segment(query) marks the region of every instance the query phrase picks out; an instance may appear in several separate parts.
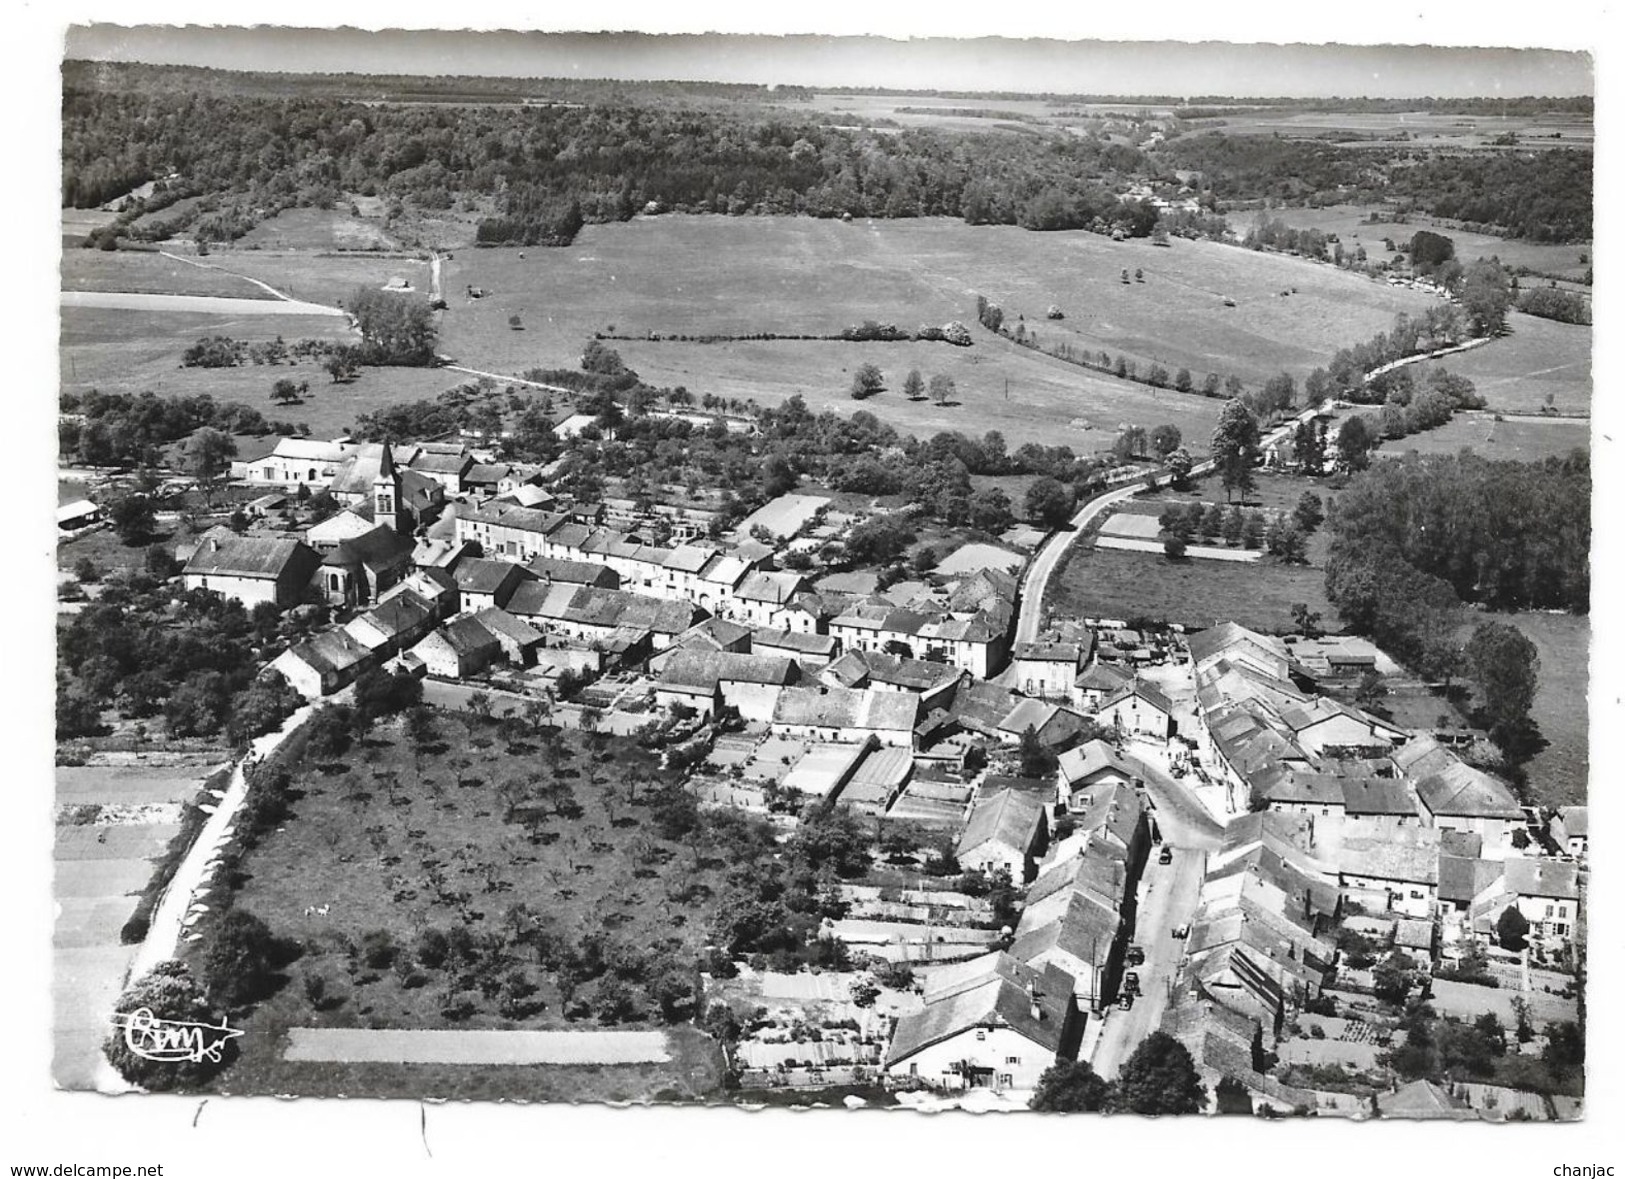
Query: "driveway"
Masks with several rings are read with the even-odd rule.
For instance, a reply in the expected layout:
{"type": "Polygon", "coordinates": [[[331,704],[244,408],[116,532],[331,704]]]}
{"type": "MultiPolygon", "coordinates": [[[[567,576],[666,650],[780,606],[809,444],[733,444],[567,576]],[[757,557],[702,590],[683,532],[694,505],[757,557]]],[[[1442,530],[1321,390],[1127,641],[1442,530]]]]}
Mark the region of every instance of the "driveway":
{"type": "Polygon", "coordinates": [[[1146,961],[1134,969],[1139,974],[1141,994],[1129,1011],[1112,1007],[1105,1016],[1104,1027],[1090,1063],[1097,1074],[1106,1079],[1115,1077],[1120,1067],[1146,1035],[1160,1026],[1186,943],[1171,936],[1173,928],[1194,920],[1206,855],[1200,850],[1175,848],[1171,865],[1159,864],[1154,850],[1142,881],[1134,942],[1146,951],[1146,961]]]}

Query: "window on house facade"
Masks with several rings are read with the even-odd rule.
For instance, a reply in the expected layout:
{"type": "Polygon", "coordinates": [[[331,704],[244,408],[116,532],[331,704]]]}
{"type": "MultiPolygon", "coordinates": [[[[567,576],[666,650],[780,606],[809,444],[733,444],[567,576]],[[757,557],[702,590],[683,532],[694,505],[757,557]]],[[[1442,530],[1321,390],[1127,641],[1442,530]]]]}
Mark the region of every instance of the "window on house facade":
{"type": "Polygon", "coordinates": [[[1009,1065],[1018,1065],[1022,1062],[1019,1056],[1007,1056],[1005,1059],[1005,1063],[1009,1065]]]}
{"type": "Polygon", "coordinates": [[[986,1037],[986,1033],[985,1030],[978,1030],[976,1033],[976,1039],[979,1041],[985,1041],[986,1037]]]}

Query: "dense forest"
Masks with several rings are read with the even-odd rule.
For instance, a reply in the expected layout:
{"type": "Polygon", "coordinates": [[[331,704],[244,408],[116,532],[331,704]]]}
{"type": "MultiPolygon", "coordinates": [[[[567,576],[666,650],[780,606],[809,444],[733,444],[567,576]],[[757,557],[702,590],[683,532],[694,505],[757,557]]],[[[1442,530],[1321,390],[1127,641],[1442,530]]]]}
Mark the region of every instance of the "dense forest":
{"type": "Polygon", "coordinates": [[[353,194],[385,197],[390,212],[458,210],[479,219],[479,242],[566,245],[584,223],[625,220],[647,208],[710,213],[874,217],[950,216],[977,223],[1148,234],[1157,220],[1149,205],[1117,199],[1129,183],[1198,172],[1202,201],[1378,201],[1397,196],[1421,210],[1542,240],[1585,240],[1591,235],[1591,161],[1586,151],[1477,153],[1444,157],[1409,149],[1381,150],[1278,137],[1182,133],[1147,151],[1101,136],[919,128],[893,132],[832,125],[836,117],[807,108],[784,91],[702,84],[489,80],[515,101],[456,103],[450,93],[404,101],[401,86],[451,86],[458,79],[327,79],[325,93],[309,79],[70,63],[63,74],[63,195],[74,208],[101,205],[153,180],[156,189],[116,232],[155,239],[184,228],[204,240],[233,240],[282,208],[334,206],[353,194]],[[157,215],[192,196],[171,220],[157,215]]]}
{"type": "Polygon", "coordinates": [[[80,207],[102,204],[155,177],[161,185],[145,207],[153,213],[186,196],[208,197],[216,207],[191,227],[208,237],[232,239],[281,207],[334,205],[347,193],[384,196],[429,210],[490,209],[478,232],[481,242],[567,243],[582,223],[627,219],[650,204],[675,211],[904,217],[936,215],[1045,228],[1123,225],[1128,232],[1150,232],[1143,208],[1118,204],[1115,188],[1147,165],[1138,150],[1091,139],[1057,140],[913,130],[890,136],[840,129],[766,110],[709,110],[628,105],[501,107],[379,106],[320,99],[267,99],[164,92],[96,92],[69,89],[64,100],[63,187],[65,203],[80,207]]]}
{"type": "Polygon", "coordinates": [[[1494,610],[1554,609],[1585,613],[1590,602],[1590,456],[1577,450],[1568,457],[1533,463],[1488,460],[1466,453],[1456,456],[1404,456],[1356,477],[1338,497],[1327,521],[1332,541],[1326,576],[1327,595],[1354,631],[1371,635],[1386,649],[1427,674],[1447,674],[1462,602],[1494,610]]]}

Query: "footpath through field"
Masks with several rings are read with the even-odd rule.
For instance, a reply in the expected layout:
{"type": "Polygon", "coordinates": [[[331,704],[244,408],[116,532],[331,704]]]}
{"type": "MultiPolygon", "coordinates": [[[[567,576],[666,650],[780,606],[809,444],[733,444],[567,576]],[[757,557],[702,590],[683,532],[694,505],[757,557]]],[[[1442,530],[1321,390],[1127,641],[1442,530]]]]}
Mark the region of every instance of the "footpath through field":
{"type": "MultiPolygon", "coordinates": [[[[174,958],[189,919],[196,921],[202,896],[206,895],[223,849],[232,832],[235,815],[247,796],[248,785],[244,767],[269,755],[313,714],[315,705],[306,705],[294,713],[280,729],[253,740],[249,756],[235,766],[227,789],[187,853],[163,895],[149,925],[148,934],[131,959],[125,982],[141,977],[159,963],[174,958]]],[[[131,1088],[103,1058],[96,1076],[96,1088],[103,1092],[126,1092],[131,1088]]]]}
{"type": "Polygon", "coordinates": [[[620,1065],[670,1061],[672,1057],[666,1034],[658,1031],[486,1030],[410,1030],[335,1028],[291,1028],[283,1059],[304,1062],[484,1065],[620,1065]]]}

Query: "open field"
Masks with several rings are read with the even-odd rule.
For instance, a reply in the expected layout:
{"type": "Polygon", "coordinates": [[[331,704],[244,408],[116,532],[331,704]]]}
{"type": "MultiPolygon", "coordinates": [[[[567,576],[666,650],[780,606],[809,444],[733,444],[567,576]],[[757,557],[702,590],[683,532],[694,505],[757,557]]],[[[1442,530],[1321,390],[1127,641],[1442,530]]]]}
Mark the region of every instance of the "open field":
{"type": "MultiPolygon", "coordinates": [[[[1433,147],[1470,150],[1479,149],[1501,150],[1491,141],[1509,132],[1519,136],[1519,146],[1527,150],[1548,147],[1587,147],[1594,141],[1594,122],[1588,118],[1556,113],[1540,117],[1472,115],[1449,112],[1299,111],[1287,107],[1276,111],[1240,111],[1224,118],[1223,132],[1228,135],[1271,134],[1289,138],[1328,138],[1349,146],[1389,146],[1417,149],[1433,147]],[[1346,133],[1347,139],[1337,139],[1337,133],[1346,133]]],[[[1194,125],[1199,128],[1216,125],[1203,120],[1194,125]]]]}
{"type": "Polygon", "coordinates": [[[1317,228],[1328,234],[1337,234],[1348,251],[1363,244],[1372,260],[1387,257],[1383,239],[1390,238],[1403,250],[1417,231],[1423,229],[1444,234],[1455,242],[1456,256],[1465,263],[1492,256],[1511,268],[1525,267],[1536,272],[1580,280],[1591,265],[1590,244],[1555,244],[1503,238],[1457,229],[1421,214],[1411,214],[1403,224],[1390,220],[1392,210],[1379,206],[1359,205],[1337,205],[1318,208],[1288,207],[1232,212],[1227,218],[1238,235],[1244,235],[1260,215],[1296,228],[1317,228]],[[1374,212],[1382,219],[1376,222],[1365,220],[1374,212]]]}
{"type": "Polygon", "coordinates": [[[393,249],[399,244],[382,229],[380,221],[373,217],[351,215],[347,205],[342,203],[333,210],[305,208],[287,209],[258,224],[238,241],[239,248],[331,250],[336,249],[354,250],[393,249]]]}
{"type": "Polygon", "coordinates": [[[1047,608],[1056,615],[1125,619],[1142,616],[1204,628],[1231,620],[1268,634],[1293,630],[1291,606],[1301,601],[1322,614],[1322,628],[1334,632],[1340,630],[1335,612],[1325,598],[1323,570],[1307,566],[1288,566],[1266,557],[1255,563],[1189,560],[1172,563],[1162,555],[1086,548],[1081,541],[1052,585],[1047,608]]]}
{"type": "Polygon", "coordinates": [[[734,334],[753,332],[831,332],[870,318],[908,328],[957,320],[973,323],[978,292],[1004,305],[1009,320],[1022,313],[1040,335],[1159,361],[1176,370],[1233,372],[1255,384],[1285,368],[1302,376],[1341,347],[1387,329],[1396,313],[1429,307],[1432,298],[1296,259],[1182,239],[1166,250],[1142,241],[1117,242],[1082,231],[1039,233],[1006,226],[971,226],[944,218],[856,222],[781,217],[730,218],[672,215],[587,227],[569,249],[464,250],[445,268],[446,291],[460,292],[469,282],[490,294],[475,304],[454,302],[443,327],[449,351],[474,356],[488,347],[517,356],[572,362],[593,331],[734,334]],[[1145,283],[1121,285],[1120,270],[1144,269],[1145,283]],[[1050,303],[1061,305],[1068,320],[1043,320],[1050,303]],[[520,314],[527,330],[510,334],[507,319],[520,314]],[[1279,292],[1295,286],[1300,294],[1283,299],[1279,292]],[[493,336],[515,336],[504,348],[493,336]]]}
{"type": "Polygon", "coordinates": [[[61,267],[61,290],[66,291],[131,292],[159,294],[214,296],[268,301],[274,297],[255,284],[220,270],[175,259],[156,252],[79,250],[64,250],[61,267]]]}
{"type": "MultiPolygon", "coordinates": [[[[334,316],[286,316],[268,317],[246,312],[242,315],[157,311],[152,312],[64,306],[61,310],[62,383],[64,389],[153,387],[158,390],[179,367],[184,350],[203,336],[224,335],[252,341],[271,339],[278,335],[289,341],[305,338],[354,341],[346,319],[334,316]]],[[[227,370],[191,370],[208,377],[227,370]]]]}
{"type": "Polygon", "coordinates": [[[1555,409],[1562,414],[1590,414],[1593,399],[1592,356],[1593,327],[1566,324],[1514,312],[1509,318],[1511,333],[1479,348],[1442,359],[1442,367],[1472,380],[1490,409],[1505,412],[1538,413],[1550,394],[1555,409]]]}
{"type": "Polygon", "coordinates": [[[1531,714],[1549,745],[1526,764],[1532,796],[1544,805],[1559,806],[1586,802],[1589,766],[1588,707],[1590,625],[1587,616],[1524,612],[1492,617],[1517,626],[1538,648],[1540,660],[1537,691],[1531,714]]]}
{"type": "Polygon", "coordinates": [[[207,261],[222,268],[258,280],[295,299],[332,306],[347,302],[357,287],[381,288],[394,279],[405,279],[417,293],[428,299],[431,281],[428,261],[404,256],[359,254],[355,255],[237,248],[212,252],[207,261]]]}
{"type": "Polygon", "coordinates": [[[1575,448],[1590,450],[1590,419],[1534,418],[1496,421],[1493,415],[1481,412],[1459,414],[1444,426],[1384,444],[1374,455],[1374,460],[1411,453],[1452,455],[1467,447],[1484,458],[1500,460],[1538,461],[1548,457],[1568,455],[1575,448]]]}
{"type": "Polygon", "coordinates": [[[776,405],[799,393],[815,412],[827,409],[843,415],[866,410],[900,431],[924,437],[942,430],[956,430],[979,437],[989,430],[1001,431],[1012,449],[1026,442],[1069,446],[1080,455],[1110,448],[1121,425],[1177,425],[1194,453],[1204,452],[1223,402],[1117,381],[986,336],[972,349],[929,343],[862,343],[783,341],[720,344],[626,343],[616,345],[628,364],[650,382],[776,405]],[[944,372],[956,381],[956,398],[945,407],[928,400],[909,402],[899,391],[908,370],[917,366],[926,378],[944,372]],[[848,395],[853,372],[866,361],[880,366],[887,379],[887,392],[858,402],[848,395]]]}
{"type": "MultiPolygon", "coordinates": [[[[534,728],[472,724],[457,713],[434,712],[436,739],[417,757],[396,726],[382,728],[334,764],[296,763],[292,815],[244,859],[236,905],[263,917],[279,936],[296,939],[303,951],[287,969],[288,980],[244,1021],[243,1057],[217,1084],[229,1092],[409,1092],[414,1095],[642,1099],[668,1087],[689,1096],[713,1086],[718,1077],[704,1037],[667,1063],[610,1068],[579,1093],[569,1087],[571,1075],[518,1066],[466,1067],[461,1074],[434,1066],[371,1064],[334,1068],[284,1058],[287,1028],[299,1027],[430,1029],[594,1028],[593,1015],[564,1018],[570,994],[520,946],[499,970],[501,978],[525,974],[530,990],[519,1008],[454,979],[460,968],[420,963],[411,947],[426,925],[464,927],[480,944],[508,927],[505,913],[522,901],[551,936],[573,946],[589,935],[608,935],[602,954],[669,955],[691,963],[706,940],[724,865],[659,836],[648,805],[658,771],[653,756],[623,741],[600,755],[575,731],[561,733],[551,762],[534,728]],[[399,946],[393,965],[369,966],[346,949],[381,929],[399,946]],[[307,979],[324,979],[327,998],[312,1002],[307,979]],[[443,1013],[454,996],[467,1000],[460,1016],[443,1013]],[[308,907],[331,905],[326,915],[307,914],[308,907]],[[633,800],[628,782],[646,781],[633,800]]],[[[658,1020],[629,1016],[627,1026],[659,1028],[658,1020]]],[[[590,982],[574,993],[597,1008],[590,982]]]]}
{"type": "MultiPolygon", "coordinates": [[[[1268,633],[1292,632],[1292,605],[1302,602],[1322,615],[1320,627],[1335,634],[1342,629],[1340,620],[1325,595],[1324,565],[1329,539],[1323,527],[1312,534],[1307,547],[1308,565],[1287,565],[1267,555],[1252,563],[1204,560],[1170,561],[1160,553],[1094,549],[1090,536],[1079,538],[1052,582],[1045,608],[1055,615],[1116,618],[1146,616],[1203,628],[1228,620],[1268,633]]],[[[1245,509],[1290,510],[1305,490],[1313,490],[1325,500],[1330,495],[1320,481],[1257,472],[1257,490],[1250,496],[1245,509]]],[[[1128,499],[1118,511],[1157,517],[1169,503],[1224,501],[1217,480],[1199,480],[1189,493],[1164,492],[1128,499]]]]}

